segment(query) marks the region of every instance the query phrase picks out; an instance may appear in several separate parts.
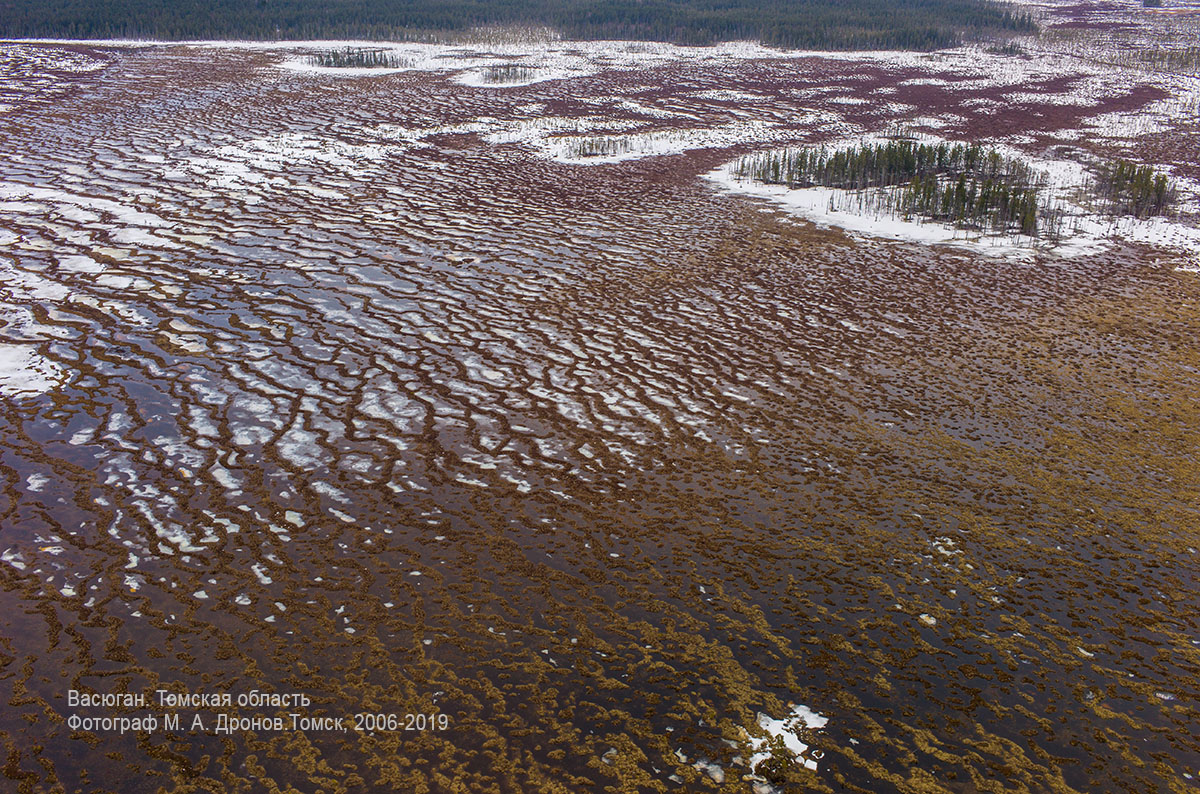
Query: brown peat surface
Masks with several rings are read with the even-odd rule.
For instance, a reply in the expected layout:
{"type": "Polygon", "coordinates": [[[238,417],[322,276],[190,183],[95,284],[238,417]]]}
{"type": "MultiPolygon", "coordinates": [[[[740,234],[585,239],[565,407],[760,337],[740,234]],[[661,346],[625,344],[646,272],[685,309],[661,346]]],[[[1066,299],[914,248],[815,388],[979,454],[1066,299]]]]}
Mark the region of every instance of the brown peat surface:
{"type": "Polygon", "coordinates": [[[331,44],[166,44],[13,42],[0,47],[0,789],[17,792],[571,792],[582,791],[1195,792],[1200,754],[1200,395],[1196,73],[1106,56],[1109,41],[1158,24],[1184,42],[1197,17],[1119,6],[1127,26],[1077,4],[1039,7],[1048,31],[1007,53],[971,47],[932,53],[781,53],[746,44],[690,49],[658,44],[492,41],[455,45],[388,45],[395,68],[323,69],[308,59],[331,44]],[[902,129],[947,140],[992,140],[1061,176],[1110,156],[1152,164],[1176,178],[1182,201],[1169,218],[1100,222],[1081,215],[1065,242],[925,238],[897,218],[847,223],[786,191],[737,184],[721,169],[745,154],[902,129]]]}

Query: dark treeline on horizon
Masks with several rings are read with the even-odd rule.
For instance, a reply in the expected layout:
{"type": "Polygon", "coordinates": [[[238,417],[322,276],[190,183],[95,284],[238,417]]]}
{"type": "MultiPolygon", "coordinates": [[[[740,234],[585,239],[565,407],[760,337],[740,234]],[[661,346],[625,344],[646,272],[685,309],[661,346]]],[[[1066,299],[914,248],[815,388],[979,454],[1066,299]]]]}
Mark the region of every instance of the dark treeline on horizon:
{"type": "Polygon", "coordinates": [[[748,39],[779,46],[821,49],[934,49],[958,44],[964,36],[1001,36],[1035,29],[1029,16],[985,0],[188,0],[0,0],[0,37],[26,37],[189,39],[332,39],[423,40],[485,26],[550,27],[568,38],[653,40],[689,44],[748,39]]]}

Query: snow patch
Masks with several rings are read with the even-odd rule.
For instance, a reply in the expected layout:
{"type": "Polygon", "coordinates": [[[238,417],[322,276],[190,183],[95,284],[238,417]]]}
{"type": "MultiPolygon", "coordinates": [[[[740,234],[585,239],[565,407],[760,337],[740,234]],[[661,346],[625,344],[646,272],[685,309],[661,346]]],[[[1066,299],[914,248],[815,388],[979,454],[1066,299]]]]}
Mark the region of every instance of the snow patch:
{"type": "Polygon", "coordinates": [[[67,375],[59,365],[39,354],[35,345],[15,344],[0,344],[0,394],[14,396],[42,394],[51,391],[62,383],[67,375]]]}
{"type": "Polygon", "coordinates": [[[775,719],[761,712],[757,716],[758,726],[765,736],[752,736],[748,739],[752,755],[749,761],[749,769],[754,770],[760,763],[772,757],[771,747],[773,743],[781,742],[786,751],[792,755],[797,763],[815,772],[818,767],[817,761],[824,755],[819,751],[809,751],[809,745],[800,738],[808,732],[821,730],[829,723],[828,718],[804,705],[793,705],[789,714],[781,719],[775,719]]]}

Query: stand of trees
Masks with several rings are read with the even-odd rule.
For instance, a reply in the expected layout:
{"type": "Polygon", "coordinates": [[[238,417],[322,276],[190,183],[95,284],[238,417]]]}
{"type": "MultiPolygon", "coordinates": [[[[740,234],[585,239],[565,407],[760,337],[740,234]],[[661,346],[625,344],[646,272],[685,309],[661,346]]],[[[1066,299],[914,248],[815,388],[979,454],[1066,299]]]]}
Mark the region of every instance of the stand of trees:
{"type": "Polygon", "coordinates": [[[1151,48],[1135,51],[1134,55],[1139,60],[1148,65],[1158,68],[1171,71],[1197,71],[1200,67],[1200,46],[1189,46],[1175,49],[1151,48]]]}
{"type": "Polygon", "coordinates": [[[617,38],[703,44],[724,40],[751,39],[773,45],[821,49],[865,49],[896,48],[926,50],[955,45],[964,37],[1004,35],[1035,30],[1031,17],[986,0],[336,0],[199,0],[185,3],[174,0],[0,0],[0,37],[30,37],[194,39],[340,39],[407,40],[431,38],[483,26],[550,27],[573,39],[617,38]]]}
{"type": "MultiPolygon", "coordinates": [[[[831,150],[807,148],[789,149],[744,157],[735,168],[736,177],[796,188],[823,186],[851,191],[860,207],[881,214],[924,217],[972,229],[1057,239],[1062,235],[1066,212],[1047,197],[1046,179],[1023,162],[977,144],[919,143],[908,140],[894,140],[883,143],[831,150]]],[[[1167,176],[1151,168],[1119,160],[1100,165],[1096,179],[1083,187],[1097,200],[1099,212],[1114,216],[1131,215],[1142,219],[1170,211],[1178,192],[1167,176]]]]}
{"type": "Polygon", "coordinates": [[[411,60],[381,50],[373,50],[347,47],[343,49],[325,51],[309,57],[308,62],[317,66],[337,68],[355,67],[376,68],[404,68],[412,66],[411,60]]]}
{"type": "Polygon", "coordinates": [[[1004,157],[995,149],[985,149],[978,144],[920,143],[908,140],[892,140],[872,145],[868,144],[834,150],[806,148],[789,149],[750,156],[739,163],[739,176],[795,187],[822,186],[855,189],[903,184],[920,177],[963,175],[1012,183],[1029,184],[1035,181],[1033,171],[1020,161],[1004,157]]]}
{"type": "Polygon", "coordinates": [[[1150,166],[1137,165],[1121,159],[1101,166],[1094,190],[1102,202],[1106,212],[1113,215],[1132,215],[1139,218],[1165,214],[1175,202],[1178,190],[1165,174],[1157,172],[1150,166]]]}
{"type": "Polygon", "coordinates": [[[910,217],[914,215],[952,223],[965,228],[1036,235],[1051,228],[1052,213],[1041,198],[1043,184],[1027,165],[975,144],[922,144],[902,140],[829,151],[825,149],[791,149],[744,158],[735,170],[738,177],[796,188],[822,186],[856,191],[896,187],[901,189],[879,192],[871,201],[873,210],[910,217]]]}
{"type": "Polygon", "coordinates": [[[519,82],[531,79],[536,75],[536,70],[532,68],[513,64],[503,64],[484,68],[482,79],[484,83],[498,84],[519,82]]]}

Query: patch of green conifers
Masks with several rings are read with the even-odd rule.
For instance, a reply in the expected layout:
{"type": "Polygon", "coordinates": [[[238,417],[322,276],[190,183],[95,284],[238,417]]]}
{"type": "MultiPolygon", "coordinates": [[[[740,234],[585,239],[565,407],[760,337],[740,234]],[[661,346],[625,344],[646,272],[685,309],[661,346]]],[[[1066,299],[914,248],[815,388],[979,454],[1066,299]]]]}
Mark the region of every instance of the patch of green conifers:
{"type": "Polygon", "coordinates": [[[1119,160],[1104,164],[1100,168],[1094,189],[1109,215],[1131,215],[1141,218],[1164,214],[1173,206],[1177,196],[1177,189],[1167,176],[1146,165],[1138,165],[1127,161],[1119,160]]]}
{"type": "Polygon", "coordinates": [[[503,65],[488,66],[483,70],[482,79],[484,83],[498,84],[522,82],[529,80],[538,74],[536,70],[532,68],[513,64],[501,64],[503,65]]]}
{"type": "MultiPolygon", "coordinates": [[[[871,212],[908,217],[918,216],[976,230],[1056,238],[1061,235],[1065,212],[1049,198],[1045,177],[1020,160],[978,144],[918,143],[907,139],[828,150],[824,148],[798,148],[751,155],[740,160],[733,171],[738,178],[797,188],[822,186],[870,195],[859,204],[871,212]]],[[[1133,215],[1141,218],[1168,212],[1177,194],[1169,179],[1149,166],[1139,166],[1121,160],[1100,165],[1096,179],[1089,185],[1077,186],[1091,192],[1099,211],[1113,215],[1133,215]]]]}
{"type": "Polygon", "coordinates": [[[986,150],[979,144],[921,143],[909,140],[892,140],[884,142],[830,150],[826,148],[796,148],[750,156],[739,163],[739,175],[767,182],[787,184],[791,187],[821,186],[855,189],[903,184],[916,177],[966,175],[1028,183],[1032,180],[1032,171],[1021,162],[1001,156],[995,148],[986,150]]]}
{"type": "Polygon", "coordinates": [[[355,39],[394,40],[426,39],[483,26],[549,27],[570,38],[655,40],[687,44],[702,44],[725,40],[751,39],[774,45],[822,49],[897,48],[925,50],[954,45],[965,36],[1002,36],[1036,29],[1029,15],[987,0],[336,0],[195,0],[0,0],[0,37],[47,36],[85,38],[127,37],[165,39],[355,39]]]}
{"type": "Polygon", "coordinates": [[[1044,229],[1048,208],[1041,199],[1041,184],[1034,173],[1021,162],[974,144],[926,144],[903,140],[834,150],[801,148],[750,156],[741,160],[736,169],[737,176],[771,184],[784,184],[792,188],[819,186],[861,191],[871,188],[901,187],[874,197],[873,209],[891,214],[917,215],[966,227],[1033,235],[1044,229]]]}
{"type": "Polygon", "coordinates": [[[582,158],[612,156],[629,152],[634,148],[634,142],[628,137],[601,137],[585,137],[572,140],[567,144],[567,154],[574,158],[582,158]]]}
{"type": "Polygon", "coordinates": [[[313,65],[325,67],[338,68],[356,67],[361,68],[404,68],[412,65],[411,60],[385,51],[360,48],[346,48],[342,49],[325,51],[309,57],[308,62],[313,65]]]}

